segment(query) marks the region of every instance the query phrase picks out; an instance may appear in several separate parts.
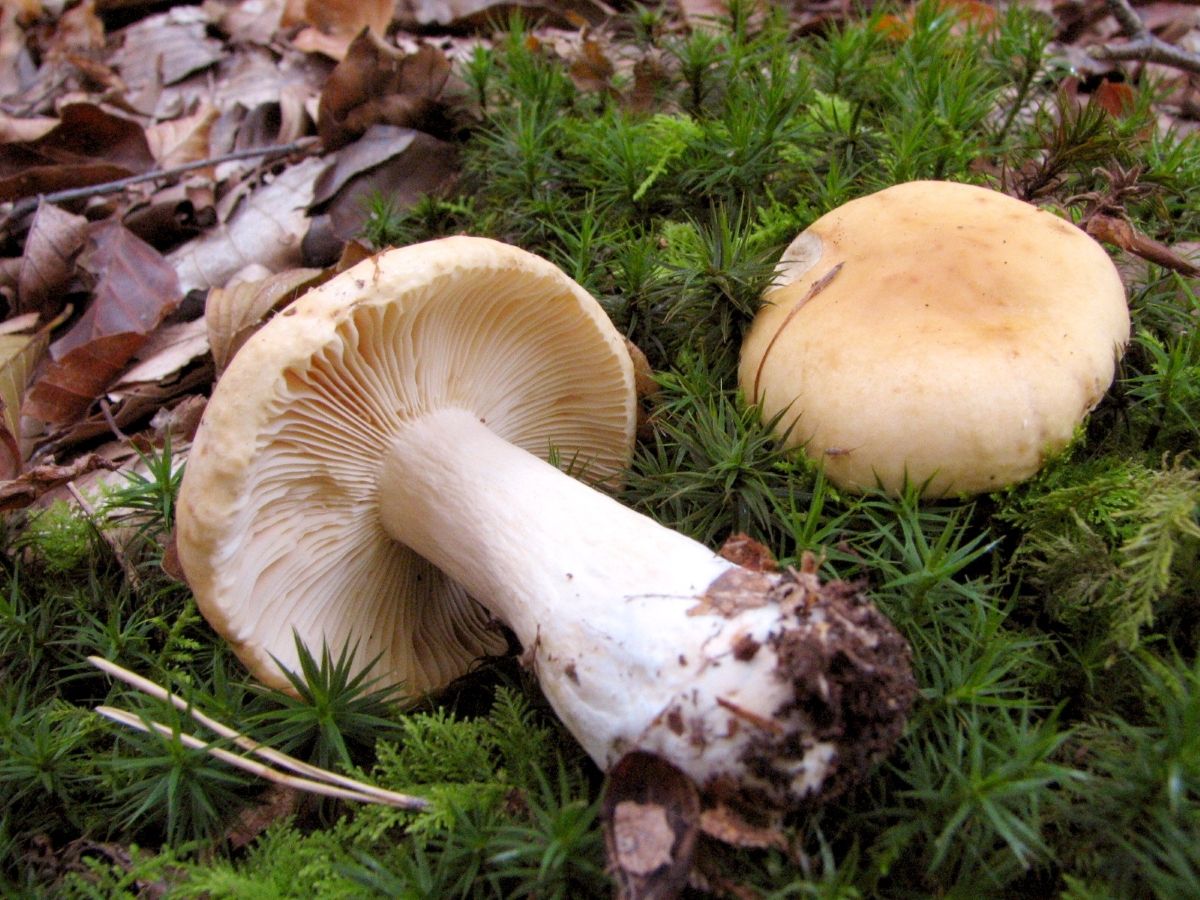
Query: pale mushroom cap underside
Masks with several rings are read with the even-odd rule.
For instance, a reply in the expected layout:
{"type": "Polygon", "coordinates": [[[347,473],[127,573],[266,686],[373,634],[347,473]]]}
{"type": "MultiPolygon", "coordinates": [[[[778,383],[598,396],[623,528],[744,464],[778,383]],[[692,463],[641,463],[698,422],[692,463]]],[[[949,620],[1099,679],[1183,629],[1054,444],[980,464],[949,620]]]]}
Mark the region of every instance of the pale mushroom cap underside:
{"type": "Polygon", "coordinates": [[[1072,439],[1075,428],[1106,392],[1129,334],[1129,317],[1120,276],[1103,248],[1079,229],[1048,212],[988,189],[946,182],[912,182],[852,201],[815,221],[783,255],[776,280],[743,345],[739,379],[748,400],[761,404],[765,419],[781,413],[780,429],[792,428],[786,441],[820,462],[829,478],[845,488],[899,490],[906,483],[924,484],[927,496],[994,490],[1027,477],[1072,439]]]}
{"type": "Polygon", "coordinates": [[[596,301],[553,265],[525,251],[483,238],[455,237],[385,252],[348,270],[298,300],[258,332],[237,354],[215,389],[189,457],[180,497],[177,536],[180,559],[201,611],[256,676],[272,686],[287,687],[279,665],[298,670],[293,630],[314,654],[325,644],[335,654],[349,641],[361,663],[380,657],[373,674],[417,694],[460,676],[474,659],[506,646],[486,611],[445,575],[383,532],[376,500],[380,467],[399,426],[426,411],[464,408],[510,443],[544,458],[554,452],[594,483],[613,482],[629,461],[635,423],[633,371],[624,343],[596,301]]]}

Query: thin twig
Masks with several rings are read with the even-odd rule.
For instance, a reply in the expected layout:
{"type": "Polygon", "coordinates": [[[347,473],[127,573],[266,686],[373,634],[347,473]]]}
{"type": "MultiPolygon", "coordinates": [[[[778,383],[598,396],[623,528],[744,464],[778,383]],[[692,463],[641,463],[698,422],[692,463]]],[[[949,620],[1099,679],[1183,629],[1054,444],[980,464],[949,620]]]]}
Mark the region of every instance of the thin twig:
{"type": "Polygon", "coordinates": [[[102,183],[27,197],[15,203],[0,226],[0,230],[36,209],[40,202],[58,203],[115,193],[142,182],[172,178],[188,172],[228,162],[259,157],[270,157],[308,150],[316,144],[317,138],[308,137],[286,144],[243,149],[219,156],[102,183]]]}
{"type": "Polygon", "coordinates": [[[1106,0],[1110,12],[1117,21],[1128,38],[1123,44],[1106,44],[1089,49],[1090,54],[1102,60],[1150,62],[1169,66],[1200,75],[1200,54],[1192,53],[1159,39],[1148,30],[1128,0],[1106,0]]]}
{"type": "MultiPolygon", "coordinates": [[[[263,745],[202,713],[185,700],[154,682],[98,656],[89,656],[88,660],[97,668],[154,698],[168,702],[220,736],[227,739],[248,752],[301,776],[306,780],[310,779],[337,786],[362,795],[363,802],[375,802],[411,810],[427,809],[430,802],[422,798],[398,793],[358,781],[303,762],[282,752],[263,745]]],[[[272,769],[275,775],[285,779],[291,777],[272,769]]],[[[246,758],[231,754],[241,761],[246,758]]]]}

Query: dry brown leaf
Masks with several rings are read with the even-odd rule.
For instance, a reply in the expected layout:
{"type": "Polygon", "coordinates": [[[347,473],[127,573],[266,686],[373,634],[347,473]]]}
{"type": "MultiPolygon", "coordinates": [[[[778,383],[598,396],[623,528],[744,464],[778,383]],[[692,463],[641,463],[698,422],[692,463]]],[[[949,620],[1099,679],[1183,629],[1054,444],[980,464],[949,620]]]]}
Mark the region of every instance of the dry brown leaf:
{"type": "Polygon", "coordinates": [[[57,18],[53,33],[46,42],[43,54],[50,59],[59,59],[72,60],[78,55],[88,56],[103,50],[105,46],[105,28],[95,11],[95,6],[93,0],[85,0],[77,5],[68,9],[57,18]]]}
{"type": "Polygon", "coordinates": [[[1137,230],[1126,219],[1105,215],[1093,215],[1086,222],[1086,232],[1097,240],[1114,245],[1147,261],[1190,277],[1200,276],[1200,268],[1162,243],[1137,230]]]}
{"type": "Polygon", "coordinates": [[[144,341],[144,336],[132,333],[122,333],[114,335],[98,337],[52,361],[30,390],[22,409],[22,414],[55,426],[68,424],[80,417],[102,393],[112,379],[124,366],[144,341]]]}
{"type": "Polygon", "coordinates": [[[157,251],[128,231],[115,218],[95,225],[78,260],[79,268],[94,278],[93,301],[66,334],[50,346],[52,361],[30,390],[23,412],[40,421],[60,425],[76,420],[119,373],[181,297],[175,272],[157,251]]]}
{"type": "Polygon", "coordinates": [[[1123,117],[1132,112],[1136,105],[1137,100],[1134,88],[1127,83],[1103,79],[1091,95],[1091,102],[1095,103],[1111,115],[1118,118],[1123,117]]]}
{"type": "Polygon", "coordinates": [[[11,116],[0,110],[0,144],[31,142],[35,141],[48,133],[59,124],[60,120],[56,118],[42,116],[27,118],[19,118],[11,116]]]}
{"type": "Polygon", "coordinates": [[[175,376],[191,363],[206,354],[209,348],[206,325],[201,317],[193,321],[168,324],[155,330],[136,354],[136,362],[124,371],[108,390],[108,399],[113,402],[119,402],[139,386],[148,383],[159,383],[175,376]]]}
{"type": "Polygon", "coordinates": [[[160,168],[169,168],[205,159],[209,156],[209,133],[219,114],[216,108],[209,104],[204,104],[192,114],[154,124],[146,128],[146,137],[149,148],[160,168]]]}
{"type": "Polygon", "coordinates": [[[170,407],[164,406],[155,413],[151,420],[150,424],[154,431],[156,441],[160,443],[169,436],[172,440],[172,447],[180,447],[182,442],[190,443],[194,438],[207,404],[207,397],[200,394],[190,394],[170,407]]]}
{"type": "Polygon", "coordinates": [[[89,453],[75,459],[67,465],[47,464],[33,467],[16,478],[0,485],[0,512],[27,507],[44,494],[89,472],[101,469],[111,470],[117,468],[116,464],[93,453],[89,453]]]}
{"type": "Polygon", "coordinates": [[[422,45],[416,53],[405,54],[386,44],[372,32],[364,31],[355,38],[342,62],[334,69],[321,95],[318,119],[318,132],[326,149],[337,149],[362,136],[374,124],[409,127],[436,134],[444,133],[447,127],[442,96],[451,72],[451,66],[443,52],[428,45],[422,45]]]}
{"type": "Polygon", "coordinates": [[[242,0],[234,5],[216,0],[205,0],[204,4],[216,26],[237,43],[251,43],[265,46],[271,43],[282,24],[287,4],[285,0],[242,0]]]}
{"type": "Polygon", "coordinates": [[[93,184],[147,171],[154,165],[141,125],[130,119],[115,115],[94,104],[74,103],[60,109],[61,120],[57,126],[36,140],[18,144],[0,144],[0,202],[57,190],[93,184]]]}
{"type": "Polygon", "coordinates": [[[208,36],[207,30],[212,24],[210,17],[201,7],[178,6],[165,12],[141,19],[120,32],[121,46],[111,59],[127,88],[125,99],[134,107],[148,113],[155,110],[162,87],[179,83],[193,73],[213,66],[222,59],[223,48],[220,42],[208,36]]]}
{"type": "Polygon", "coordinates": [[[385,36],[393,16],[394,0],[307,0],[303,9],[304,21],[312,27],[303,29],[293,40],[293,45],[305,52],[320,53],[336,60],[343,59],[352,43],[359,34],[368,29],[379,37],[385,36]]]}
{"type": "Polygon", "coordinates": [[[239,348],[271,311],[285,306],[303,291],[317,284],[324,273],[322,269],[298,268],[279,272],[259,281],[239,283],[228,288],[214,288],[208,296],[205,313],[208,341],[218,373],[222,371],[239,348]]]}
{"type": "MultiPolygon", "coordinates": [[[[231,848],[237,850],[251,843],[269,827],[283,819],[295,815],[300,806],[303,795],[299,790],[285,785],[272,784],[262,794],[253,805],[245,808],[241,811],[230,827],[225,838],[231,848]]],[[[177,580],[183,581],[181,565],[180,576],[177,580]]],[[[164,568],[166,565],[166,554],[164,554],[164,568]]]]}
{"type": "Polygon", "coordinates": [[[32,374],[45,353],[49,339],[49,328],[32,335],[5,334],[0,336],[0,480],[6,480],[16,477],[23,467],[23,455],[20,449],[20,411],[25,392],[32,374]]]}
{"type": "Polygon", "coordinates": [[[337,163],[325,172],[316,183],[313,210],[320,213],[331,234],[340,244],[350,240],[363,231],[371,196],[385,196],[396,210],[406,209],[428,194],[438,192],[448,187],[458,170],[457,147],[419,131],[376,124],[360,140],[339,151],[337,163]]]}
{"type": "Polygon", "coordinates": [[[74,272],[74,256],[83,244],[88,228],[88,219],[67,212],[52,204],[41,202],[36,211],[27,237],[18,278],[18,309],[22,311],[35,311],[50,319],[65,305],[64,289],[74,272]]]}
{"type": "Polygon", "coordinates": [[[100,437],[113,434],[113,426],[124,429],[141,423],[178,399],[211,388],[213,373],[211,366],[189,366],[181,373],[180,378],[158,383],[144,383],[135,387],[118,405],[90,413],[88,417],[75,422],[53,435],[52,441],[40,447],[38,452],[61,453],[84,442],[90,442],[100,437]]]}
{"type": "Polygon", "coordinates": [[[760,572],[771,572],[778,571],[778,565],[773,553],[767,546],[743,533],[734,533],[727,538],[718,552],[721,557],[751,571],[760,572]]]}
{"type": "Polygon", "coordinates": [[[146,202],[133,206],[123,217],[124,225],[149,244],[158,247],[177,246],[194,237],[202,230],[213,225],[217,220],[208,179],[200,177],[177,183],[153,192],[146,202]]]}
{"type": "Polygon", "coordinates": [[[582,91],[607,92],[611,90],[611,80],[616,68],[597,39],[589,37],[583,40],[579,51],[570,64],[569,74],[576,87],[582,91]]]}
{"type": "Polygon", "coordinates": [[[250,194],[230,219],[172,252],[167,258],[177,272],[183,293],[225,285],[231,275],[252,263],[259,263],[274,271],[298,266],[301,260],[300,244],[308,227],[307,209],[313,197],[313,184],[325,164],[319,158],[309,157],[287,168],[273,181],[250,194]]]}
{"type": "Polygon", "coordinates": [[[751,824],[742,816],[724,804],[720,803],[703,811],[700,818],[700,828],[705,834],[725,844],[746,848],[787,850],[787,839],[779,828],[751,824]]]}
{"type": "Polygon", "coordinates": [[[92,301],[81,317],[50,349],[55,359],[97,338],[126,333],[149,335],[182,298],[174,272],[159,253],[135,236],[118,221],[109,219],[93,226],[78,261],[78,267],[92,278],[92,301]]]}
{"type": "Polygon", "coordinates": [[[695,784],[677,768],[654,754],[635,752],[624,756],[609,771],[603,799],[602,816],[609,869],[619,886],[619,896],[628,900],[676,897],[686,885],[696,846],[700,813],[699,795],[695,784]]]}
{"type": "Polygon", "coordinates": [[[599,0],[397,0],[395,14],[402,28],[419,29],[451,27],[455,29],[484,28],[497,21],[504,21],[512,12],[521,11],[527,20],[534,19],[543,24],[576,29],[582,24],[597,25],[613,16],[615,10],[599,0]]]}

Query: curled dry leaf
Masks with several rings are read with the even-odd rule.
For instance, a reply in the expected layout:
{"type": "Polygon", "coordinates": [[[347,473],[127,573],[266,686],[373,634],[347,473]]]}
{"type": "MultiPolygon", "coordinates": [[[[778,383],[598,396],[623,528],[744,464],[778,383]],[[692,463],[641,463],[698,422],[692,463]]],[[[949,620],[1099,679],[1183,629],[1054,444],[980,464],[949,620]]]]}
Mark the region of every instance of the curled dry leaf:
{"type": "Polygon", "coordinates": [[[117,468],[116,464],[94,453],[89,453],[75,459],[67,465],[46,464],[33,467],[16,478],[0,485],[0,512],[23,508],[31,504],[44,494],[87,473],[101,469],[110,470],[117,468]]]}
{"type": "Polygon", "coordinates": [[[0,481],[15,478],[23,468],[24,454],[20,445],[20,411],[23,398],[31,376],[47,349],[49,337],[49,327],[31,335],[9,334],[0,335],[0,481]]]}
{"type": "Polygon", "coordinates": [[[208,352],[207,330],[203,318],[191,321],[171,323],[155,330],[136,354],[136,362],[123,372],[108,390],[109,401],[118,402],[140,385],[167,381],[175,376],[191,363],[208,352]]]}
{"type": "Polygon", "coordinates": [[[27,236],[18,277],[18,311],[36,311],[48,318],[53,317],[64,305],[64,289],[74,272],[74,256],[83,244],[88,228],[88,219],[67,212],[52,204],[41,202],[38,207],[27,236]]]}
{"type": "Polygon", "coordinates": [[[167,258],[178,274],[182,291],[203,290],[224,285],[233,274],[252,263],[259,263],[275,271],[297,266],[300,261],[300,244],[308,225],[307,209],[313,197],[313,184],[325,164],[320,159],[308,158],[287,168],[274,180],[251,193],[229,220],[172,252],[167,258]]]}
{"type": "Polygon", "coordinates": [[[618,896],[627,900],[677,897],[686,886],[696,845],[700,815],[699,795],[695,784],[675,766],[651,753],[635,752],[626,755],[610,769],[604,795],[602,814],[609,868],[618,884],[618,896]]]}
{"type": "Polygon", "coordinates": [[[207,30],[212,23],[204,7],[178,6],[166,12],[144,18],[121,31],[121,48],[113,55],[113,63],[127,87],[126,99],[136,108],[145,112],[153,111],[162,87],[178,83],[191,74],[214,65],[222,59],[223,48],[220,42],[208,36],[207,30]]]}
{"type": "Polygon", "coordinates": [[[591,0],[397,0],[395,14],[401,28],[422,29],[451,27],[455,29],[484,28],[498,20],[503,22],[509,13],[519,9],[527,19],[534,19],[543,24],[561,27],[577,27],[581,24],[597,25],[613,16],[614,10],[604,3],[591,0]]]}
{"type": "Polygon", "coordinates": [[[700,828],[703,833],[716,840],[732,846],[760,849],[771,848],[783,851],[787,849],[787,839],[781,830],[775,827],[754,825],[747,821],[743,816],[726,805],[719,802],[712,807],[705,809],[700,815],[700,828]]]}
{"type": "Polygon", "coordinates": [[[611,79],[615,72],[615,66],[600,43],[595,38],[587,37],[582,42],[569,67],[569,75],[576,86],[580,91],[607,92],[612,90],[611,79]]]}
{"type": "Polygon", "coordinates": [[[440,191],[451,182],[458,170],[457,147],[414,129],[375,124],[361,139],[339,151],[335,165],[326,170],[315,184],[313,211],[327,215],[330,232],[340,242],[349,241],[362,232],[372,196],[386,197],[394,209],[404,209],[414,204],[424,195],[440,191]]]}
{"type": "Polygon", "coordinates": [[[778,571],[778,565],[772,552],[767,546],[743,533],[735,533],[728,537],[718,552],[720,556],[745,568],[757,572],[771,572],[778,571]]]}
{"type": "Polygon", "coordinates": [[[394,5],[394,0],[307,0],[303,7],[303,19],[311,27],[303,29],[293,40],[293,45],[305,52],[320,53],[336,60],[344,59],[355,38],[367,29],[379,36],[385,35],[392,20],[394,5]]]}
{"type": "Polygon", "coordinates": [[[1122,218],[1101,214],[1090,216],[1086,224],[1086,232],[1097,240],[1114,245],[1140,258],[1189,277],[1200,276],[1200,268],[1162,243],[1135,229],[1131,223],[1122,218]]]}
{"type": "Polygon", "coordinates": [[[148,335],[177,304],[181,297],[176,273],[157,252],[113,219],[98,224],[90,235],[78,266],[95,280],[91,304],[70,330],[50,347],[52,361],[33,386],[25,403],[25,413],[42,421],[59,426],[79,418],[145,342],[148,335]]]}
{"type": "Polygon", "coordinates": [[[271,43],[282,23],[287,0],[243,0],[239,3],[216,5],[213,11],[215,26],[238,43],[250,43],[265,46],[271,43]]]}
{"type": "Polygon", "coordinates": [[[155,444],[160,444],[169,437],[173,447],[180,447],[184,444],[190,444],[194,437],[207,404],[207,397],[200,394],[191,394],[185,396],[172,406],[160,408],[151,419],[150,425],[154,431],[155,444]]]}
{"type": "Polygon", "coordinates": [[[447,127],[441,98],[450,75],[450,63],[441,51],[424,44],[415,53],[405,54],[390,46],[372,32],[365,30],[355,38],[342,62],[332,72],[321,96],[317,130],[326,149],[338,149],[361,136],[375,123],[415,128],[436,134],[444,133],[447,127]]]}
{"type": "Polygon", "coordinates": [[[155,165],[141,126],[134,121],[113,114],[93,104],[77,103],[62,107],[60,123],[38,139],[22,143],[0,145],[0,202],[113,180],[150,170],[155,165]]]}
{"type": "Polygon", "coordinates": [[[209,156],[209,133],[219,114],[217,109],[209,104],[204,104],[192,114],[156,123],[146,129],[146,138],[151,151],[160,168],[169,168],[205,159],[209,156]]]}
{"type": "Polygon", "coordinates": [[[214,288],[208,296],[205,312],[208,341],[218,373],[222,371],[239,348],[271,311],[284,307],[302,292],[324,280],[324,271],[320,269],[298,268],[276,273],[262,280],[251,282],[242,282],[227,288],[214,288]]]}
{"type": "Polygon", "coordinates": [[[42,116],[27,118],[20,118],[11,116],[0,110],[0,144],[18,143],[35,141],[47,134],[60,123],[56,118],[42,116]]]}

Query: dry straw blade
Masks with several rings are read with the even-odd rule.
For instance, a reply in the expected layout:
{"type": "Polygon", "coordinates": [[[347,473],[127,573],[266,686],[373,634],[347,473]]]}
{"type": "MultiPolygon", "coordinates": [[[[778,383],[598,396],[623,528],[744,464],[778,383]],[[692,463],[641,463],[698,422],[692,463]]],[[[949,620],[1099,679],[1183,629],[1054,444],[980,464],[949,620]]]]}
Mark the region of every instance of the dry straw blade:
{"type": "MultiPolygon", "coordinates": [[[[183,699],[154,682],[100,657],[90,655],[89,661],[100,670],[148,695],[170,703],[221,737],[272,765],[217,747],[190,734],[178,733],[179,740],[187,746],[203,750],[233,766],[270,781],[318,794],[361,802],[377,803],[410,810],[423,810],[429,807],[429,801],[423,798],[390,791],[311,765],[272,748],[265,746],[200,712],[183,699]],[[288,774],[278,769],[284,769],[295,774],[288,774]]],[[[95,711],[114,721],[145,732],[153,731],[169,737],[177,733],[170,727],[113,707],[101,706],[95,711]]]]}

